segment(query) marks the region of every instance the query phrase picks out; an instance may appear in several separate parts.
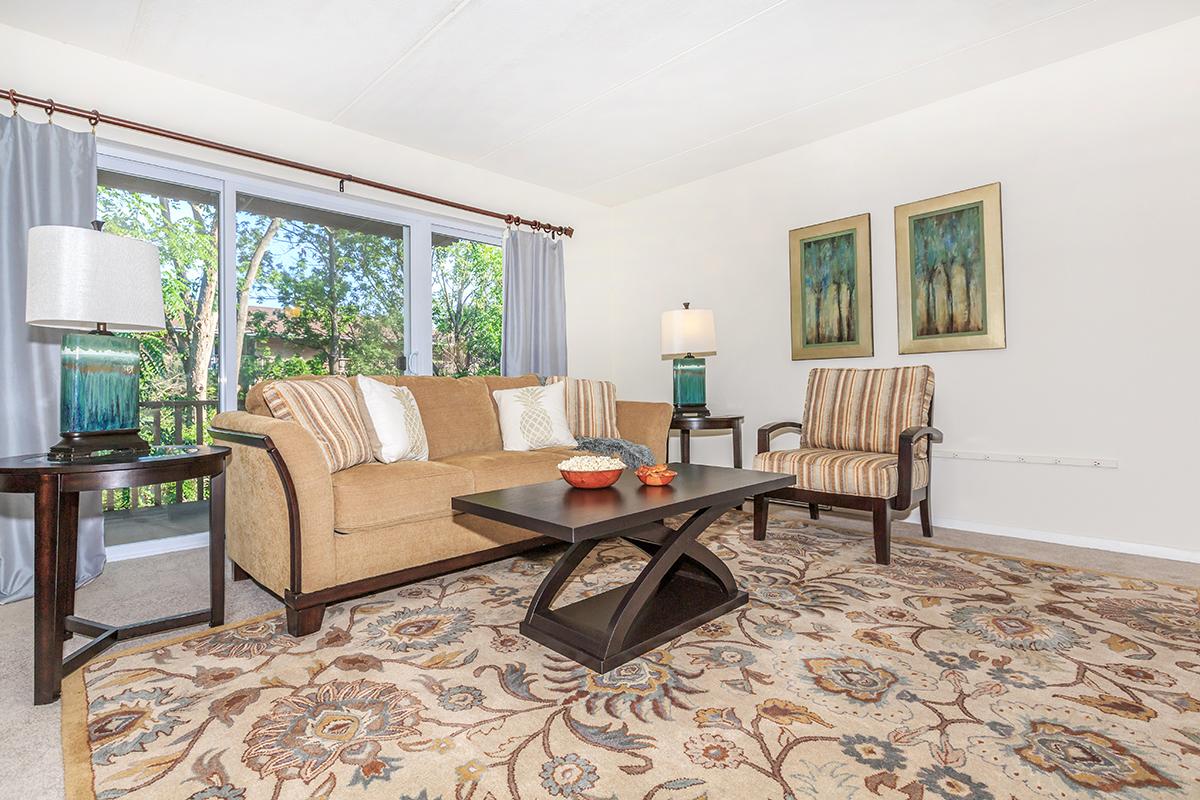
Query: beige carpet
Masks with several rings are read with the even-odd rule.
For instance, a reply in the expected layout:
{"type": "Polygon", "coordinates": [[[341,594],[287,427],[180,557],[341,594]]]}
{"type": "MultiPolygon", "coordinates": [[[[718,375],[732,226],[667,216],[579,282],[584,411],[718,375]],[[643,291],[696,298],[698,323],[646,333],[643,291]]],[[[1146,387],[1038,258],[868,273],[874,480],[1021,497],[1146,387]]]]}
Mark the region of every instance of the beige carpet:
{"type": "MultiPolygon", "coordinates": [[[[1196,796],[1200,783],[1200,726],[1191,720],[1200,709],[1200,626],[1196,588],[898,541],[892,568],[873,565],[869,544],[856,534],[777,521],[766,544],[750,542],[748,516],[734,513],[714,527],[709,541],[751,592],[753,603],[600,677],[514,634],[524,603],[548,566],[548,558],[512,559],[330,609],[322,634],[295,641],[273,617],[105,658],[72,677],[64,703],[68,783],[73,797],[288,798],[330,797],[445,798],[735,798],[906,797],[910,800],[1105,797],[1139,800],[1196,796]]],[[[625,582],[641,560],[630,547],[604,546],[588,574],[569,589],[578,597],[625,582]]]]}

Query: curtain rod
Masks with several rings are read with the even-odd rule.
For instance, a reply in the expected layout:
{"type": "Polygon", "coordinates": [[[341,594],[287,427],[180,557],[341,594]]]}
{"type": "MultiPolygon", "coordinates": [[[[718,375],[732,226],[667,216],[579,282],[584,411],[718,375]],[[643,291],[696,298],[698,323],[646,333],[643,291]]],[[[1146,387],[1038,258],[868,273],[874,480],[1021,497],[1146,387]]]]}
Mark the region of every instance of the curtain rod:
{"type": "Polygon", "coordinates": [[[59,103],[51,99],[38,98],[9,89],[0,96],[6,96],[16,113],[20,103],[44,109],[49,120],[57,113],[85,119],[92,125],[93,133],[98,124],[102,123],[289,168],[338,180],[339,191],[344,191],[345,183],[352,183],[503,221],[508,225],[525,226],[549,233],[553,236],[562,235],[573,237],[573,227],[556,225],[534,219],[527,219],[518,215],[498,212],[454,201],[393,185],[297,161],[178,132],[82,108],[59,103]]]}

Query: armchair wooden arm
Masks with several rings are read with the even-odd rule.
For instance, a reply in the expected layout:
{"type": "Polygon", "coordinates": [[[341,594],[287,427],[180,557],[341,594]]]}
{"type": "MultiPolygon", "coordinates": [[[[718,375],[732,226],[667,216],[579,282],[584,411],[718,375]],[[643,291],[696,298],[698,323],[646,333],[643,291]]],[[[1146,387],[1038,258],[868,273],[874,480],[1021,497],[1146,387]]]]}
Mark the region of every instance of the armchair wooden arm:
{"type": "MultiPolygon", "coordinates": [[[[893,504],[896,509],[907,509],[911,506],[912,494],[912,476],[914,468],[915,454],[915,443],[924,438],[929,438],[930,444],[943,442],[943,434],[938,428],[925,426],[914,426],[903,431],[899,436],[898,459],[898,494],[893,504]]],[[[926,457],[931,457],[927,452],[926,457]]]]}
{"type": "Polygon", "coordinates": [[[793,429],[798,432],[802,430],[803,424],[799,422],[789,421],[781,421],[762,426],[758,429],[757,438],[757,454],[765,453],[770,451],[770,438],[776,431],[793,429]]]}

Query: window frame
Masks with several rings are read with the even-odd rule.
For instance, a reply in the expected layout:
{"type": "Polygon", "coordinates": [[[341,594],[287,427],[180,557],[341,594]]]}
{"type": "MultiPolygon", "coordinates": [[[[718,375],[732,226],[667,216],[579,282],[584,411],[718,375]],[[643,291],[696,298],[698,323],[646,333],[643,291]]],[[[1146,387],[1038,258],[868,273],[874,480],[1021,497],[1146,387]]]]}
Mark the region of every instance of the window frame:
{"type": "Polygon", "coordinates": [[[218,411],[237,409],[237,365],[232,364],[235,355],[236,315],[224,312],[236,302],[237,264],[237,194],[245,194],[302,206],[307,206],[406,227],[405,348],[410,374],[432,375],[432,236],[436,232],[504,246],[504,226],[450,216],[204,162],[115,142],[97,141],[97,169],[154,179],[216,192],[219,197],[218,301],[219,312],[218,381],[218,411]]]}

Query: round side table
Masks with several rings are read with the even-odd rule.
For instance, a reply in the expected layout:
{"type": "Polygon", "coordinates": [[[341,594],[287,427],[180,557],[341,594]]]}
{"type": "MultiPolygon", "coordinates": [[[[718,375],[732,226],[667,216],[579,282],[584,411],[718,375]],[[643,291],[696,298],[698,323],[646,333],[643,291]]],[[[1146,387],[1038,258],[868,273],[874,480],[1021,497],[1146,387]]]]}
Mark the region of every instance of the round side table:
{"type": "Polygon", "coordinates": [[[690,463],[690,435],[693,430],[732,430],[733,462],[734,468],[742,468],[742,441],[741,428],[744,417],[740,415],[712,415],[706,416],[676,415],[671,420],[670,429],[680,431],[680,459],[682,463],[690,463]]]}
{"type": "Polygon", "coordinates": [[[221,625],[224,621],[224,469],[231,450],[220,446],[177,446],[152,449],[150,456],[118,457],[69,463],[49,460],[44,453],[0,459],[0,493],[33,493],[35,538],[34,635],[34,705],[52,702],[59,696],[62,678],[117,642],[176,628],[200,624],[221,625]],[[74,615],[79,492],[171,482],[210,477],[210,603],[207,609],[121,626],[84,619],[74,615]],[[77,632],[93,640],[62,659],[63,641],[77,632]]]}

